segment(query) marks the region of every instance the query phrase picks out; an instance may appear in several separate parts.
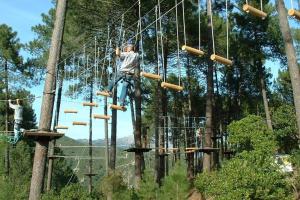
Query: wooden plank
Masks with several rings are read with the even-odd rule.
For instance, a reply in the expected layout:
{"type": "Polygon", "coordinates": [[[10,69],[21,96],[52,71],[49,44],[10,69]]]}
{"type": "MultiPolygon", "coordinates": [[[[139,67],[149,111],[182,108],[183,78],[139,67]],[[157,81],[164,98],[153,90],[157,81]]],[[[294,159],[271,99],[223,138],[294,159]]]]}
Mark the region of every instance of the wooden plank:
{"type": "Polygon", "coordinates": [[[95,119],[104,119],[108,120],[112,117],[110,115],[106,115],[94,114],[93,117],[95,119]]]}
{"type": "Polygon", "coordinates": [[[26,137],[39,137],[37,138],[43,137],[58,138],[62,137],[63,136],[65,135],[62,133],[55,132],[39,131],[24,131],[23,136],[26,137]]]}
{"type": "Polygon", "coordinates": [[[99,91],[95,94],[98,96],[103,96],[110,97],[111,95],[107,92],[103,91],[99,91]]]}
{"type": "Polygon", "coordinates": [[[177,91],[182,91],[183,89],[183,87],[178,85],[173,84],[165,82],[162,82],[161,85],[161,87],[174,90],[177,91]]]}
{"type": "Polygon", "coordinates": [[[210,59],[216,62],[218,62],[225,65],[229,65],[229,66],[233,65],[233,62],[230,60],[221,56],[215,55],[217,54],[212,54],[210,58],[212,58],[210,59]]]}
{"type": "Polygon", "coordinates": [[[264,12],[251,6],[248,4],[244,4],[243,6],[243,10],[248,13],[254,16],[261,17],[259,18],[265,19],[267,17],[267,13],[264,12]]]}
{"type": "Polygon", "coordinates": [[[161,80],[162,79],[160,75],[156,74],[149,73],[143,72],[141,72],[140,75],[145,77],[146,78],[152,79],[155,80],[161,80]]]}
{"type": "Polygon", "coordinates": [[[110,107],[108,108],[115,110],[120,110],[124,112],[128,109],[126,107],[112,104],[108,106],[110,107]]]}
{"type": "Polygon", "coordinates": [[[68,110],[64,110],[64,113],[69,114],[77,114],[79,112],[76,110],[70,110],[66,109],[68,110]]]}
{"type": "Polygon", "coordinates": [[[300,20],[300,11],[293,9],[289,9],[288,12],[289,16],[291,16],[297,19],[298,20],[300,20]]]}
{"type": "Polygon", "coordinates": [[[59,126],[55,126],[55,129],[58,129],[65,130],[69,128],[68,126],[63,126],[57,125],[59,126]]]}
{"type": "Polygon", "coordinates": [[[202,50],[191,47],[184,45],[182,47],[183,52],[184,51],[185,51],[189,53],[200,57],[204,55],[204,52],[202,50]]]}
{"type": "Polygon", "coordinates": [[[98,107],[98,104],[94,102],[83,102],[82,105],[84,106],[97,107],[98,107]]]}
{"type": "Polygon", "coordinates": [[[76,125],[79,126],[87,126],[87,123],[85,122],[81,122],[75,121],[72,123],[75,127],[76,125]]]}

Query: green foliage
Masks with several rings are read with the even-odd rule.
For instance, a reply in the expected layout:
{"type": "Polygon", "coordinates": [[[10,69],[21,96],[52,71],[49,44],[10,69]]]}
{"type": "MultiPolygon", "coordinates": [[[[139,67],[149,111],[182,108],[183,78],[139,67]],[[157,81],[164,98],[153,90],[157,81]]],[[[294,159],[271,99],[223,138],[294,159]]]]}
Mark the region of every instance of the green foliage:
{"type": "Polygon", "coordinates": [[[220,170],[218,171],[207,174],[202,174],[197,177],[195,185],[206,197],[211,197],[217,200],[238,199],[291,199],[291,187],[285,176],[281,173],[275,164],[274,155],[274,151],[276,148],[276,143],[274,135],[267,128],[265,123],[261,117],[251,115],[239,121],[233,122],[228,127],[231,143],[235,145],[240,153],[234,158],[225,162],[220,170]]]}
{"type": "Polygon", "coordinates": [[[153,171],[147,170],[144,173],[142,182],[141,183],[140,188],[137,192],[139,199],[148,200],[152,200],[157,199],[157,198],[159,191],[159,187],[157,183],[156,182],[154,174],[153,176],[153,171]]]}
{"type": "Polygon", "coordinates": [[[267,129],[266,122],[260,116],[250,115],[240,120],[233,122],[228,126],[228,131],[230,134],[229,142],[235,147],[238,152],[255,150],[264,153],[272,154],[276,149],[276,144],[274,134],[267,129]]]}
{"type": "Polygon", "coordinates": [[[298,149],[298,130],[297,126],[295,110],[293,106],[287,104],[279,107],[273,112],[273,125],[274,131],[279,147],[279,152],[286,153],[291,153],[294,149],[298,149]]]}
{"type": "Polygon", "coordinates": [[[43,195],[42,200],[94,200],[97,198],[92,198],[88,193],[87,189],[82,186],[79,184],[71,184],[71,185],[64,187],[59,194],[57,194],[54,192],[53,191],[45,194],[43,195]]]}
{"type": "Polygon", "coordinates": [[[167,200],[185,199],[188,193],[189,189],[189,183],[187,179],[186,168],[186,166],[178,163],[170,172],[169,176],[168,176],[164,178],[162,187],[160,189],[159,198],[157,199],[169,199],[167,200]]]}

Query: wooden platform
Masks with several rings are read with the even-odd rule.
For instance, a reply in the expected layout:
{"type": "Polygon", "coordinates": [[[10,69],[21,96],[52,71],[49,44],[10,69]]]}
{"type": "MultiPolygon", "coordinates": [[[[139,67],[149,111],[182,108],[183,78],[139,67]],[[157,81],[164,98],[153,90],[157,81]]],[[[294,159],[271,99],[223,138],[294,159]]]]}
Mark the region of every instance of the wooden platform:
{"type": "Polygon", "coordinates": [[[57,159],[59,157],[52,155],[54,156],[48,156],[48,159],[57,159]]]}
{"type": "Polygon", "coordinates": [[[152,150],[152,148],[137,148],[133,147],[133,148],[126,149],[123,151],[130,152],[136,152],[134,153],[141,152],[148,152],[152,150]]]}
{"type": "Polygon", "coordinates": [[[222,139],[222,136],[218,135],[216,136],[212,136],[211,139],[213,140],[222,139]]]}
{"type": "Polygon", "coordinates": [[[96,176],[98,174],[94,173],[86,173],[83,175],[88,176],[96,176]]]}
{"type": "Polygon", "coordinates": [[[235,153],[235,151],[231,150],[227,150],[223,152],[223,154],[228,155],[236,154],[235,153]]]}
{"type": "Polygon", "coordinates": [[[219,148],[203,147],[205,148],[199,148],[194,151],[200,152],[207,153],[209,153],[216,152],[220,150],[219,148]]]}
{"type": "Polygon", "coordinates": [[[60,138],[64,136],[64,133],[52,132],[42,131],[36,130],[38,131],[24,131],[23,135],[25,138],[36,139],[36,140],[40,139],[44,139],[51,140],[60,138]]]}

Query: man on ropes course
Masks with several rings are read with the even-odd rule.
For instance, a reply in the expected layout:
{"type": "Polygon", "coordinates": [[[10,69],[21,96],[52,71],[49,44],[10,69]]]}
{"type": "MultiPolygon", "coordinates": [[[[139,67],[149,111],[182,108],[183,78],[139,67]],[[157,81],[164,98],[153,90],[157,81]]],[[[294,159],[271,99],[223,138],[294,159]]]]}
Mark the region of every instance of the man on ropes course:
{"type": "Polygon", "coordinates": [[[123,80],[123,84],[121,92],[120,99],[119,97],[120,106],[125,107],[125,102],[128,92],[129,86],[131,85],[132,86],[133,77],[135,68],[138,66],[139,62],[139,54],[135,52],[135,46],[132,40],[129,40],[124,48],[124,52],[121,52],[119,48],[116,49],[116,55],[120,58],[121,62],[120,67],[116,74],[114,79],[110,81],[109,85],[108,86],[107,91],[110,95],[111,96],[112,95],[112,91],[115,85],[121,80],[123,80]]]}
{"type": "Polygon", "coordinates": [[[23,119],[23,111],[22,100],[18,99],[16,101],[16,104],[12,104],[10,99],[9,102],[9,107],[13,109],[14,109],[14,140],[16,143],[19,139],[21,135],[21,132],[25,131],[21,127],[23,119]]]}

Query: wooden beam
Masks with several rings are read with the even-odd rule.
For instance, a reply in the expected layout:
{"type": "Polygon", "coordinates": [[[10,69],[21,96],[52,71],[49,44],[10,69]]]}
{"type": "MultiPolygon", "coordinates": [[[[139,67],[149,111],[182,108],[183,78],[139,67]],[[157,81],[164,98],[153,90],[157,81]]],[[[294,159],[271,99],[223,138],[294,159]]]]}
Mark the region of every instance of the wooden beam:
{"type": "Polygon", "coordinates": [[[143,77],[155,80],[161,80],[161,76],[157,74],[148,73],[144,72],[142,72],[141,71],[140,76],[144,76],[143,77]]]}
{"type": "Polygon", "coordinates": [[[55,129],[59,129],[63,130],[64,129],[68,129],[70,127],[66,126],[62,126],[58,125],[59,126],[55,126],[55,129]]]}
{"type": "Polygon", "coordinates": [[[109,115],[104,115],[94,114],[93,117],[95,119],[104,119],[108,120],[112,117],[109,115]]]}
{"type": "Polygon", "coordinates": [[[110,107],[108,108],[115,110],[120,110],[124,112],[128,109],[126,107],[112,104],[108,106],[110,107]]]}
{"type": "Polygon", "coordinates": [[[289,9],[288,11],[288,15],[293,17],[297,19],[298,20],[300,20],[300,11],[293,9],[289,9]]]}
{"type": "Polygon", "coordinates": [[[75,126],[87,126],[87,123],[86,122],[82,122],[74,121],[72,124],[75,126]]]}
{"type": "Polygon", "coordinates": [[[162,82],[161,85],[161,87],[174,90],[177,91],[182,91],[183,89],[183,87],[178,85],[173,84],[165,82],[162,82]]]}
{"type": "Polygon", "coordinates": [[[82,105],[84,106],[97,107],[98,107],[98,104],[93,102],[83,102],[82,105]]]}
{"type": "Polygon", "coordinates": [[[226,58],[219,56],[215,54],[212,54],[210,58],[211,58],[211,60],[215,61],[213,62],[218,62],[222,64],[231,66],[233,63],[234,62],[226,58]]]}
{"type": "Polygon", "coordinates": [[[79,112],[76,110],[64,110],[64,113],[67,114],[77,114],[79,112]]]}
{"type": "Polygon", "coordinates": [[[182,47],[183,52],[184,51],[185,51],[189,53],[200,57],[204,55],[204,52],[202,50],[191,47],[184,45],[182,47]]]}
{"type": "Polygon", "coordinates": [[[259,18],[265,19],[267,17],[267,13],[264,12],[251,6],[247,4],[244,4],[243,6],[243,10],[248,13],[254,16],[261,17],[259,18]]]}
{"type": "Polygon", "coordinates": [[[112,97],[111,96],[108,92],[103,91],[99,91],[95,94],[98,96],[112,97]]]}
{"type": "Polygon", "coordinates": [[[38,139],[45,138],[59,138],[65,135],[62,133],[55,132],[43,131],[24,131],[23,135],[24,137],[33,138],[40,138],[38,139]]]}
{"type": "Polygon", "coordinates": [[[195,150],[189,150],[185,152],[187,154],[191,153],[195,153],[195,150]]]}

